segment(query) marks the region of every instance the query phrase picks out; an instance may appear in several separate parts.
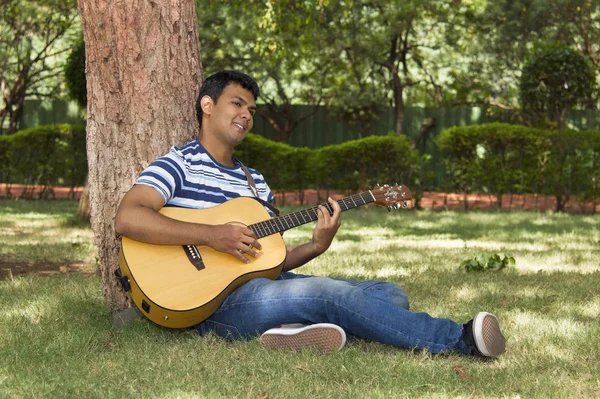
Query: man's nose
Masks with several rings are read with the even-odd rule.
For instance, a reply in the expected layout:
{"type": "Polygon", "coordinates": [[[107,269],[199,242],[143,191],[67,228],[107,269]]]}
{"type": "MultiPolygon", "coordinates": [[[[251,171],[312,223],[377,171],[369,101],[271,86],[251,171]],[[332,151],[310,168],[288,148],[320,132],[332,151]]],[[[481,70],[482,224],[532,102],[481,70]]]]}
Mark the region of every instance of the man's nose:
{"type": "Polygon", "coordinates": [[[242,112],[241,116],[246,119],[252,119],[252,115],[250,111],[247,109],[243,109],[242,112]]]}

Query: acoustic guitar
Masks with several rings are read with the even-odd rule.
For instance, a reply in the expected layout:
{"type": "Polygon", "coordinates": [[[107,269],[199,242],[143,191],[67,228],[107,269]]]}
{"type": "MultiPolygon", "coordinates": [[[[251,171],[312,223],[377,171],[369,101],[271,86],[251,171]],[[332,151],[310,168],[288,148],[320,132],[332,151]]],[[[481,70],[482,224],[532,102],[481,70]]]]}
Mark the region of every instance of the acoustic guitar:
{"type": "MultiPolygon", "coordinates": [[[[247,225],[257,237],[262,247],[257,258],[247,256],[250,262],[246,264],[233,256],[207,246],[177,245],[158,245],[145,243],[123,237],[120,255],[120,278],[126,290],[130,291],[131,298],[142,314],[155,323],[168,328],[186,328],[202,322],[215,312],[230,293],[243,284],[254,278],[261,277],[276,279],[280,273],[286,257],[286,248],[281,232],[317,220],[317,207],[311,208],[272,218],[263,206],[252,197],[240,197],[208,209],[195,209],[164,207],[159,212],[168,217],[183,221],[213,225],[231,223],[247,225]]],[[[407,208],[412,193],[403,185],[387,186],[376,186],[371,190],[344,198],[337,201],[343,211],[372,203],[387,206],[389,210],[396,208],[407,208]]],[[[329,204],[324,204],[330,213],[332,209],[329,204]]]]}

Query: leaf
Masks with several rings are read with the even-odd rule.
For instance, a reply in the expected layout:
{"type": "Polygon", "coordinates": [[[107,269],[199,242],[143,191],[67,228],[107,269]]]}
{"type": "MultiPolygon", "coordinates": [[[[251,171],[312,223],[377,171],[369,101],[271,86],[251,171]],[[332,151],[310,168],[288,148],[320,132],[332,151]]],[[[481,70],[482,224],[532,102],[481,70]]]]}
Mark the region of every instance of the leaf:
{"type": "Polygon", "coordinates": [[[270,396],[270,387],[268,387],[264,393],[260,395],[257,396],[257,399],[268,399],[270,396]]]}
{"type": "Polygon", "coordinates": [[[453,368],[453,369],[458,375],[461,380],[472,380],[473,376],[466,372],[461,364],[457,362],[455,362],[453,368]]]}
{"type": "Polygon", "coordinates": [[[473,272],[489,270],[496,271],[501,270],[510,265],[515,265],[516,263],[514,258],[504,254],[492,254],[482,253],[472,259],[463,261],[460,267],[467,272],[473,272]]]}

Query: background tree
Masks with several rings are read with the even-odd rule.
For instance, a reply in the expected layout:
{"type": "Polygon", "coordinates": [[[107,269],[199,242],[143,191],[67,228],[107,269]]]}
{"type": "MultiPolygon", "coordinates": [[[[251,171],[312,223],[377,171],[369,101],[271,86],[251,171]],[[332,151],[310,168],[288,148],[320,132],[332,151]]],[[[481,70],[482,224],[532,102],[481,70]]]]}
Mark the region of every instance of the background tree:
{"type": "Polygon", "coordinates": [[[0,108],[0,134],[11,134],[19,129],[25,100],[29,98],[50,98],[60,94],[62,79],[62,57],[69,48],[69,41],[66,36],[77,20],[76,4],[75,0],[5,0],[0,3],[0,97],[2,101],[0,108]]]}
{"type": "Polygon", "coordinates": [[[164,154],[172,144],[181,144],[197,135],[199,129],[195,114],[195,103],[202,77],[202,68],[200,62],[195,0],[174,2],[167,0],[156,0],[151,3],[125,2],[114,0],[79,0],[78,5],[83,27],[85,44],[87,80],[87,144],[91,207],[91,223],[98,250],[105,300],[119,309],[129,305],[113,274],[118,265],[119,242],[115,236],[113,221],[119,201],[145,166],[158,156],[164,154]]]}
{"type": "Polygon", "coordinates": [[[525,64],[520,81],[520,88],[522,107],[533,121],[538,123],[543,117],[547,117],[551,121],[556,123],[558,128],[564,128],[567,112],[575,106],[589,103],[596,83],[596,73],[591,63],[587,57],[572,49],[559,45],[545,45],[535,49],[525,64]]]}
{"type": "MultiPolygon", "coordinates": [[[[519,83],[524,64],[537,43],[556,43],[576,50],[590,59],[598,69],[600,56],[600,0],[498,0],[481,3],[469,20],[465,33],[469,39],[460,50],[460,62],[463,66],[450,71],[450,84],[447,93],[449,103],[453,105],[485,105],[491,110],[519,107],[519,83]]],[[[593,108],[597,107],[598,89],[596,87],[586,107],[593,108]]]]}
{"type": "Polygon", "coordinates": [[[287,143],[298,125],[316,112],[318,106],[326,104],[330,95],[326,82],[333,60],[317,57],[324,44],[317,37],[321,6],[313,1],[273,1],[267,0],[233,1],[226,4],[205,0],[197,0],[200,35],[204,57],[203,65],[208,74],[224,69],[238,69],[254,77],[261,88],[258,115],[267,120],[277,134],[276,140],[287,143]],[[295,112],[293,106],[300,104],[312,107],[302,114],[295,112]]]}
{"type": "Polygon", "coordinates": [[[76,101],[82,108],[87,108],[87,91],[85,71],[85,44],[82,36],[74,42],[71,48],[64,67],[64,75],[66,87],[70,98],[76,101]]]}
{"type": "MultiPolygon", "coordinates": [[[[65,81],[68,93],[71,99],[75,100],[82,108],[87,108],[87,90],[85,70],[85,45],[83,37],[79,37],[75,42],[68,56],[64,69],[64,73],[65,81]]],[[[77,215],[80,220],[89,221],[91,213],[91,207],[89,195],[89,184],[87,176],[85,184],[80,197],[77,215]]]]}
{"type": "MultiPolygon", "coordinates": [[[[329,57],[335,57],[348,73],[340,80],[343,91],[349,95],[363,94],[367,104],[374,104],[382,99],[394,108],[395,120],[395,134],[404,134],[404,115],[407,104],[423,103],[440,105],[442,98],[442,71],[450,65],[449,60],[445,55],[451,52],[452,46],[457,44],[447,40],[457,27],[463,25],[470,8],[459,1],[449,0],[438,0],[423,2],[418,0],[378,1],[353,1],[326,2],[322,20],[322,28],[329,33],[328,43],[332,43],[327,49],[329,57]],[[354,91],[345,88],[354,85],[354,91]]],[[[345,96],[335,98],[341,101],[341,107],[349,101],[345,96]]]]}

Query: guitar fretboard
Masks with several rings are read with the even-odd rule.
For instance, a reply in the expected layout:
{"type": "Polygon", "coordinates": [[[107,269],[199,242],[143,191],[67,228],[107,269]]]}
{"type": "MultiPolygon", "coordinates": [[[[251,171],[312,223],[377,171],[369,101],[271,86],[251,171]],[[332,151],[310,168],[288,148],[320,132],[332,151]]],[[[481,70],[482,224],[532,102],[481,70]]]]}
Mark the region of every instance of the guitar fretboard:
{"type": "MultiPolygon", "coordinates": [[[[318,219],[317,207],[313,207],[260,222],[249,226],[257,237],[260,238],[285,231],[298,226],[312,222],[318,219]]],[[[375,201],[375,199],[371,192],[369,191],[343,198],[337,201],[342,211],[344,211],[368,204],[375,201]]],[[[332,214],[333,210],[330,204],[328,203],[322,205],[332,214]]]]}

